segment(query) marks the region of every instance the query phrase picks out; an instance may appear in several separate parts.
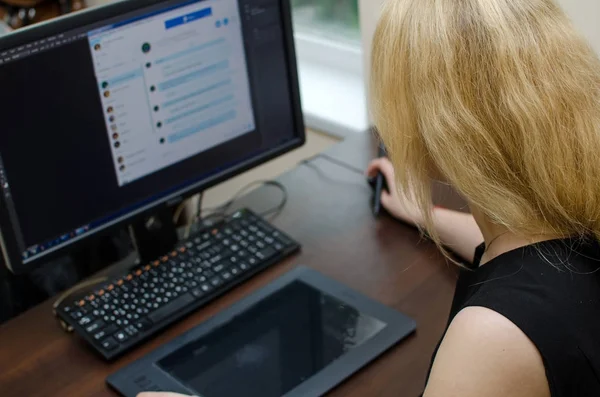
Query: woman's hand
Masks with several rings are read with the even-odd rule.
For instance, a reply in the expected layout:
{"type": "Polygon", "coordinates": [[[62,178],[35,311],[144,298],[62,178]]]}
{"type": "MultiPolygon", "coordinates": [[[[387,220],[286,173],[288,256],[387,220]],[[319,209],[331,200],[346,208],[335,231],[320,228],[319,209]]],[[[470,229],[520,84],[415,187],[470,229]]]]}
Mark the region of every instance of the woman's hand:
{"type": "Polygon", "coordinates": [[[423,224],[423,218],[422,214],[416,205],[400,191],[397,189],[394,169],[392,163],[386,158],[381,158],[371,162],[367,170],[368,177],[372,178],[377,176],[378,172],[381,172],[386,180],[390,192],[383,190],[381,198],[381,202],[384,208],[393,216],[402,221],[416,226],[423,224]]]}

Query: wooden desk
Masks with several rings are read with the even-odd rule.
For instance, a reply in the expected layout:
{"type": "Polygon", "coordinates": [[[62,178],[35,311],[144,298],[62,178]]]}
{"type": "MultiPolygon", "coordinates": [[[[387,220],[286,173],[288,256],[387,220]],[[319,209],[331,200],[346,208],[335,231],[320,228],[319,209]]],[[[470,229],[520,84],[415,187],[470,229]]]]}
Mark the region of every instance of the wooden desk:
{"type": "MultiPolygon", "coordinates": [[[[0,327],[0,397],[69,396],[116,396],[104,383],[106,376],[188,330],[281,275],[299,264],[307,265],[359,291],[416,319],[418,323],[417,334],[395,348],[335,390],[331,396],[390,396],[417,397],[422,391],[432,352],[445,327],[455,286],[457,271],[442,258],[432,243],[421,239],[416,231],[387,217],[373,218],[369,204],[372,194],[363,176],[320,158],[312,162],[313,166],[301,165],[279,179],[289,190],[290,198],[284,212],[272,221],[304,245],[302,253],[268,270],[207,307],[197,312],[115,363],[106,364],[77,338],[66,334],[60,329],[51,313],[51,300],[0,327]]],[[[344,142],[328,152],[330,156],[362,169],[375,154],[374,144],[368,135],[344,142]]],[[[280,198],[272,190],[263,187],[241,200],[240,205],[258,210],[270,208],[280,198]]],[[[455,206],[460,204],[453,195],[445,195],[442,201],[455,206]]]]}

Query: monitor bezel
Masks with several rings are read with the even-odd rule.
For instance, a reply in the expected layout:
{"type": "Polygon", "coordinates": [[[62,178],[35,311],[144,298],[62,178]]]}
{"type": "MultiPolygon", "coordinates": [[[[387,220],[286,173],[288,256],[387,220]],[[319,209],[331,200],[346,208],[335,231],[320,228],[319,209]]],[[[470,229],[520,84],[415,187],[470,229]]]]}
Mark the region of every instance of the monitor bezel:
{"type": "MultiPolygon", "coordinates": [[[[75,241],[48,254],[24,263],[14,232],[14,226],[10,217],[5,196],[0,193],[0,243],[6,267],[15,274],[22,274],[65,254],[92,239],[106,235],[119,228],[166,207],[176,205],[188,198],[222,182],[304,145],[306,141],[306,134],[302,110],[292,18],[291,5],[288,0],[278,0],[280,5],[286,54],[286,59],[292,105],[294,135],[293,139],[256,156],[240,162],[222,171],[184,187],[174,193],[166,195],[149,204],[142,204],[121,219],[98,228],[84,238],[75,241]]],[[[187,1],[185,0],[127,0],[88,9],[54,19],[21,29],[0,38],[0,51],[13,48],[51,36],[92,25],[130,12],[164,3],[165,7],[187,1]]],[[[43,205],[44,198],[40,196],[40,205],[43,205]]]]}

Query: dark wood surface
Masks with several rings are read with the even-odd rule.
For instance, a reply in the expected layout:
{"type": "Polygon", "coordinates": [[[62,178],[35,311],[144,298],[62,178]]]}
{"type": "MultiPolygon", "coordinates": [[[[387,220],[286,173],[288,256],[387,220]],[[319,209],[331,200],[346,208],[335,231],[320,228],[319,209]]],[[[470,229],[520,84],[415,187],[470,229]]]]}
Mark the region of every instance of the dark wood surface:
{"type": "MultiPolygon", "coordinates": [[[[393,349],[333,391],[330,396],[390,396],[417,397],[422,392],[431,355],[445,328],[457,275],[456,269],[445,261],[431,242],[422,239],[414,229],[385,216],[375,219],[370,210],[371,191],[363,176],[322,158],[317,158],[309,165],[301,165],[279,179],[289,190],[289,201],[283,212],[272,222],[303,244],[302,253],[270,269],[172,327],[140,348],[113,363],[104,362],[76,337],[63,332],[52,315],[50,300],[0,327],[0,397],[69,396],[116,396],[103,382],[108,375],[195,326],[300,264],[308,266],[414,318],[418,324],[418,333],[393,349]]],[[[376,153],[373,140],[369,135],[348,140],[327,152],[330,156],[362,170],[376,153]]],[[[242,199],[240,204],[258,211],[270,208],[278,201],[278,195],[270,188],[262,188],[242,199]]],[[[439,188],[440,203],[450,206],[460,205],[460,199],[439,188]]]]}

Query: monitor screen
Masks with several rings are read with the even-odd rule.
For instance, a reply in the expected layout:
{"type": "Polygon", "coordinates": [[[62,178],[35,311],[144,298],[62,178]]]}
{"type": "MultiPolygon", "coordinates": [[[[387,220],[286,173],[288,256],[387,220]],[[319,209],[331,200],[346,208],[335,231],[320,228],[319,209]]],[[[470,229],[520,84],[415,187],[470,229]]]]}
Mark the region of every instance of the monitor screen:
{"type": "Polygon", "coordinates": [[[297,91],[297,82],[288,13],[280,0],[213,0],[137,1],[133,0],[82,13],[48,25],[0,41],[0,106],[4,125],[0,137],[0,183],[6,208],[2,226],[3,240],[10,234],[22,263],[33,262],[101,230],[128,220],[135,215],[199,190],[302,143],[304,138],[297,91]]]}
{"type": "Polygon", "coordinates": [[[209,334],[182,347],[157,363],[158,367],[194,392],[205,397],[230,397],[249,396],[278,397],[286,394],[352,350],[360,346],[380,333],[387,325],[382,321],[360,312],[355,308],[300,281],[296,281],[255,305],[220,328],[216,329],[209,334]]]}

